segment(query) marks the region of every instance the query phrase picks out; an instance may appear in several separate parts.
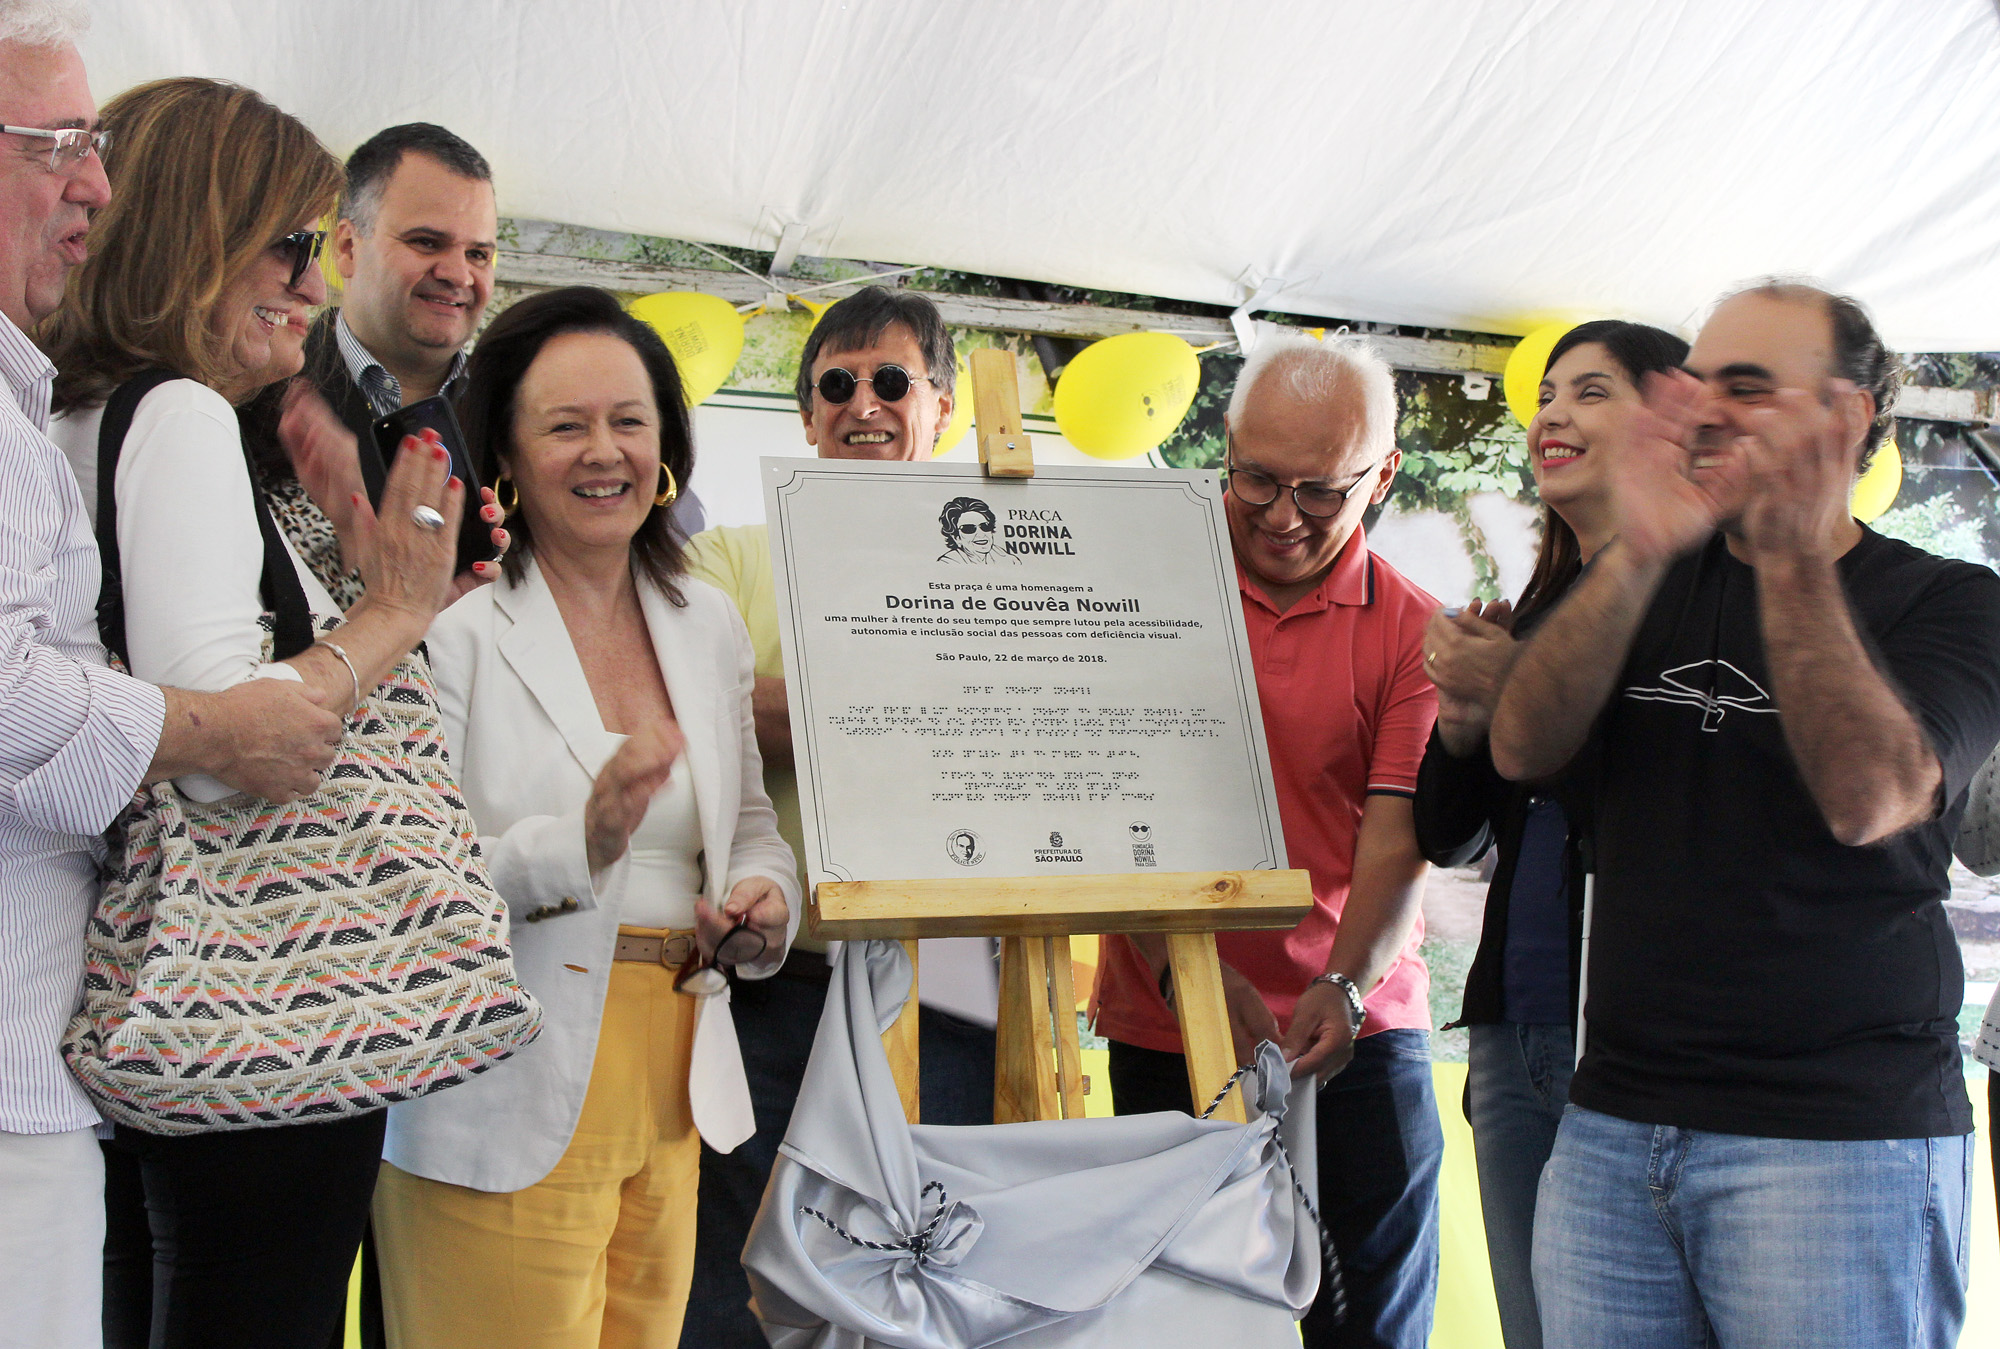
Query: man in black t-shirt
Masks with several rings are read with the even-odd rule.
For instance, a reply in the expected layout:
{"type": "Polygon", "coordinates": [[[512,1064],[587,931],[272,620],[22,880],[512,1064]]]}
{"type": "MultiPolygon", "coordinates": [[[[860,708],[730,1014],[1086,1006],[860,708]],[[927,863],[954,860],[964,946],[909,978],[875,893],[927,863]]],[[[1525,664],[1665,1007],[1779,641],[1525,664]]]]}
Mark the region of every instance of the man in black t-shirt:
{"type": "Polygon", "coordinates": [[[1597,874],[1582,1058],[1539,1200],[1533,1266],[1546,1339],[1567,1349],[1712,1344],[1950,1347],[1963,1321],[1971,1117],[1956,1037],[1964,974],[1941,901],[1967,784],[2000,736],[2000,576],[1873,534],[1848,514],[1853,480],[1888,431],[1898,369],[1857,304],[1807,286],[1771,283],[1725,299],[1701,331],[1683,374],[1653,381],[1609,450],[1619,533],[1522,652],[1492,722],[1493,761],[1509,778],[1546,778],[1595,742],[1597,874]]]}

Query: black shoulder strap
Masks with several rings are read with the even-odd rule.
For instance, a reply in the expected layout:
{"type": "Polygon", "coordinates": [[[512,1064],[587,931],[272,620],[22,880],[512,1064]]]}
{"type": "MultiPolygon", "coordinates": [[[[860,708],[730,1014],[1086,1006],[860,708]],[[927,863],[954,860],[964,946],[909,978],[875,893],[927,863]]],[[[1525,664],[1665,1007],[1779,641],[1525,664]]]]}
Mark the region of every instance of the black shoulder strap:
{"type": "MultiPolygon", "coordinates": [[[[122,446],[140,402],[154,389],[181,376],[171,370],[155,369],[140,372],[115,390],[106,403],[99,431],[96,532],[102,572],[98,609],[99,633],[107,649],[129,665],[121,564],[117,533],[116,477],[122,446]]],[[[305,594],[267,504],[247,446],[244,450],[264,552],[260,586],[263,602],[274,617],[274,659],[284,660],[312,646],[315,628],[305,594]]]]}

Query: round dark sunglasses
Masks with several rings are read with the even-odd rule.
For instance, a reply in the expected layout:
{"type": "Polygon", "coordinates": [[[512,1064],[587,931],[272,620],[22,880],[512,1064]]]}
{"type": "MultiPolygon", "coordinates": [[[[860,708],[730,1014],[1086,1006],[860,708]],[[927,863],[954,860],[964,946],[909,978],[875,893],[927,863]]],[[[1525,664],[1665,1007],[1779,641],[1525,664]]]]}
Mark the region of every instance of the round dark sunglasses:
{"type": "Polygon", "coordinates": [[[304,230],[289,234],[276,242],[275,247],[290,258],[291,270],[287,285],[295,288],[306,272],[320,256],[327,233],[322,230],[304,230]]]}
{"type": "Polygon", "coordinates": [[[914,376],[898,365],[886,364],[877,367],[872,377],[860,377],[845,369],[837,367],[825,371],[816,383],[817,395],[830,404],[842,405],[852,399],[861,383],[869,383],[877,399],[891,403],[899,401],[908,394],[914,382],[920,380],[930,382],[928,376],[914,376]]]}

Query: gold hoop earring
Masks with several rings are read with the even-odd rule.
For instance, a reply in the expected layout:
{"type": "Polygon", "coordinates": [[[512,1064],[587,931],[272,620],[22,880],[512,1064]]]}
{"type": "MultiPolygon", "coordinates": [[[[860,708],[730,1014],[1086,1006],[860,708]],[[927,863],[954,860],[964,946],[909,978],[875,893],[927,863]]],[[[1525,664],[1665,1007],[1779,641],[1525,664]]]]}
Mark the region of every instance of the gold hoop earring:
{"type": "Polygon", "coordinates": [[[509,477],[502,475],[496,481],[494,485],[496,503],[502,514],[503,520],[514,515],[519,507],[518,491],[509,477]]]}
{"type": "Polygon", "coordinates": [[[678,496],[678,485],[670,468],[663,463],[660,468],[664,485],[654,500],[657,507],[665,508],[672,505],[678,496]]]}

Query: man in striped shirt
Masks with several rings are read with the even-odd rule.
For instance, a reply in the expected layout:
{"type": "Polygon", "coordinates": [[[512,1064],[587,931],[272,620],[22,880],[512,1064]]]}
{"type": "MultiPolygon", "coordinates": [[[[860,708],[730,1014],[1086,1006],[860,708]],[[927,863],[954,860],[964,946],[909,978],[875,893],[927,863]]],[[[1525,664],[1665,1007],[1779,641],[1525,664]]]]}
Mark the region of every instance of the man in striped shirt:
{"type": "Polygon", "coordinates": [[[62,1065],[58,1039],[79,1002],[85,925],[97,895],[102,832],[142,784],[203,771],[256,795],[281,802],[313,790],[338,743],[342,723],[291,681],[253,680],[216,695],[157,688],[108,670],[93,620],[101,567],[84,502],[62,455],[45,435],[54,369],[25,333],[58,305],[68,270],[85,260],[88,217],[109,200],[110,188],[96,152],[95,108],[75,42],[86,13],[76,0],[0,0],[0,807],[0,1349],[80,1349],[101,1344],[102,1165],[93,1133],[99,1115],[62,1065]]]}

